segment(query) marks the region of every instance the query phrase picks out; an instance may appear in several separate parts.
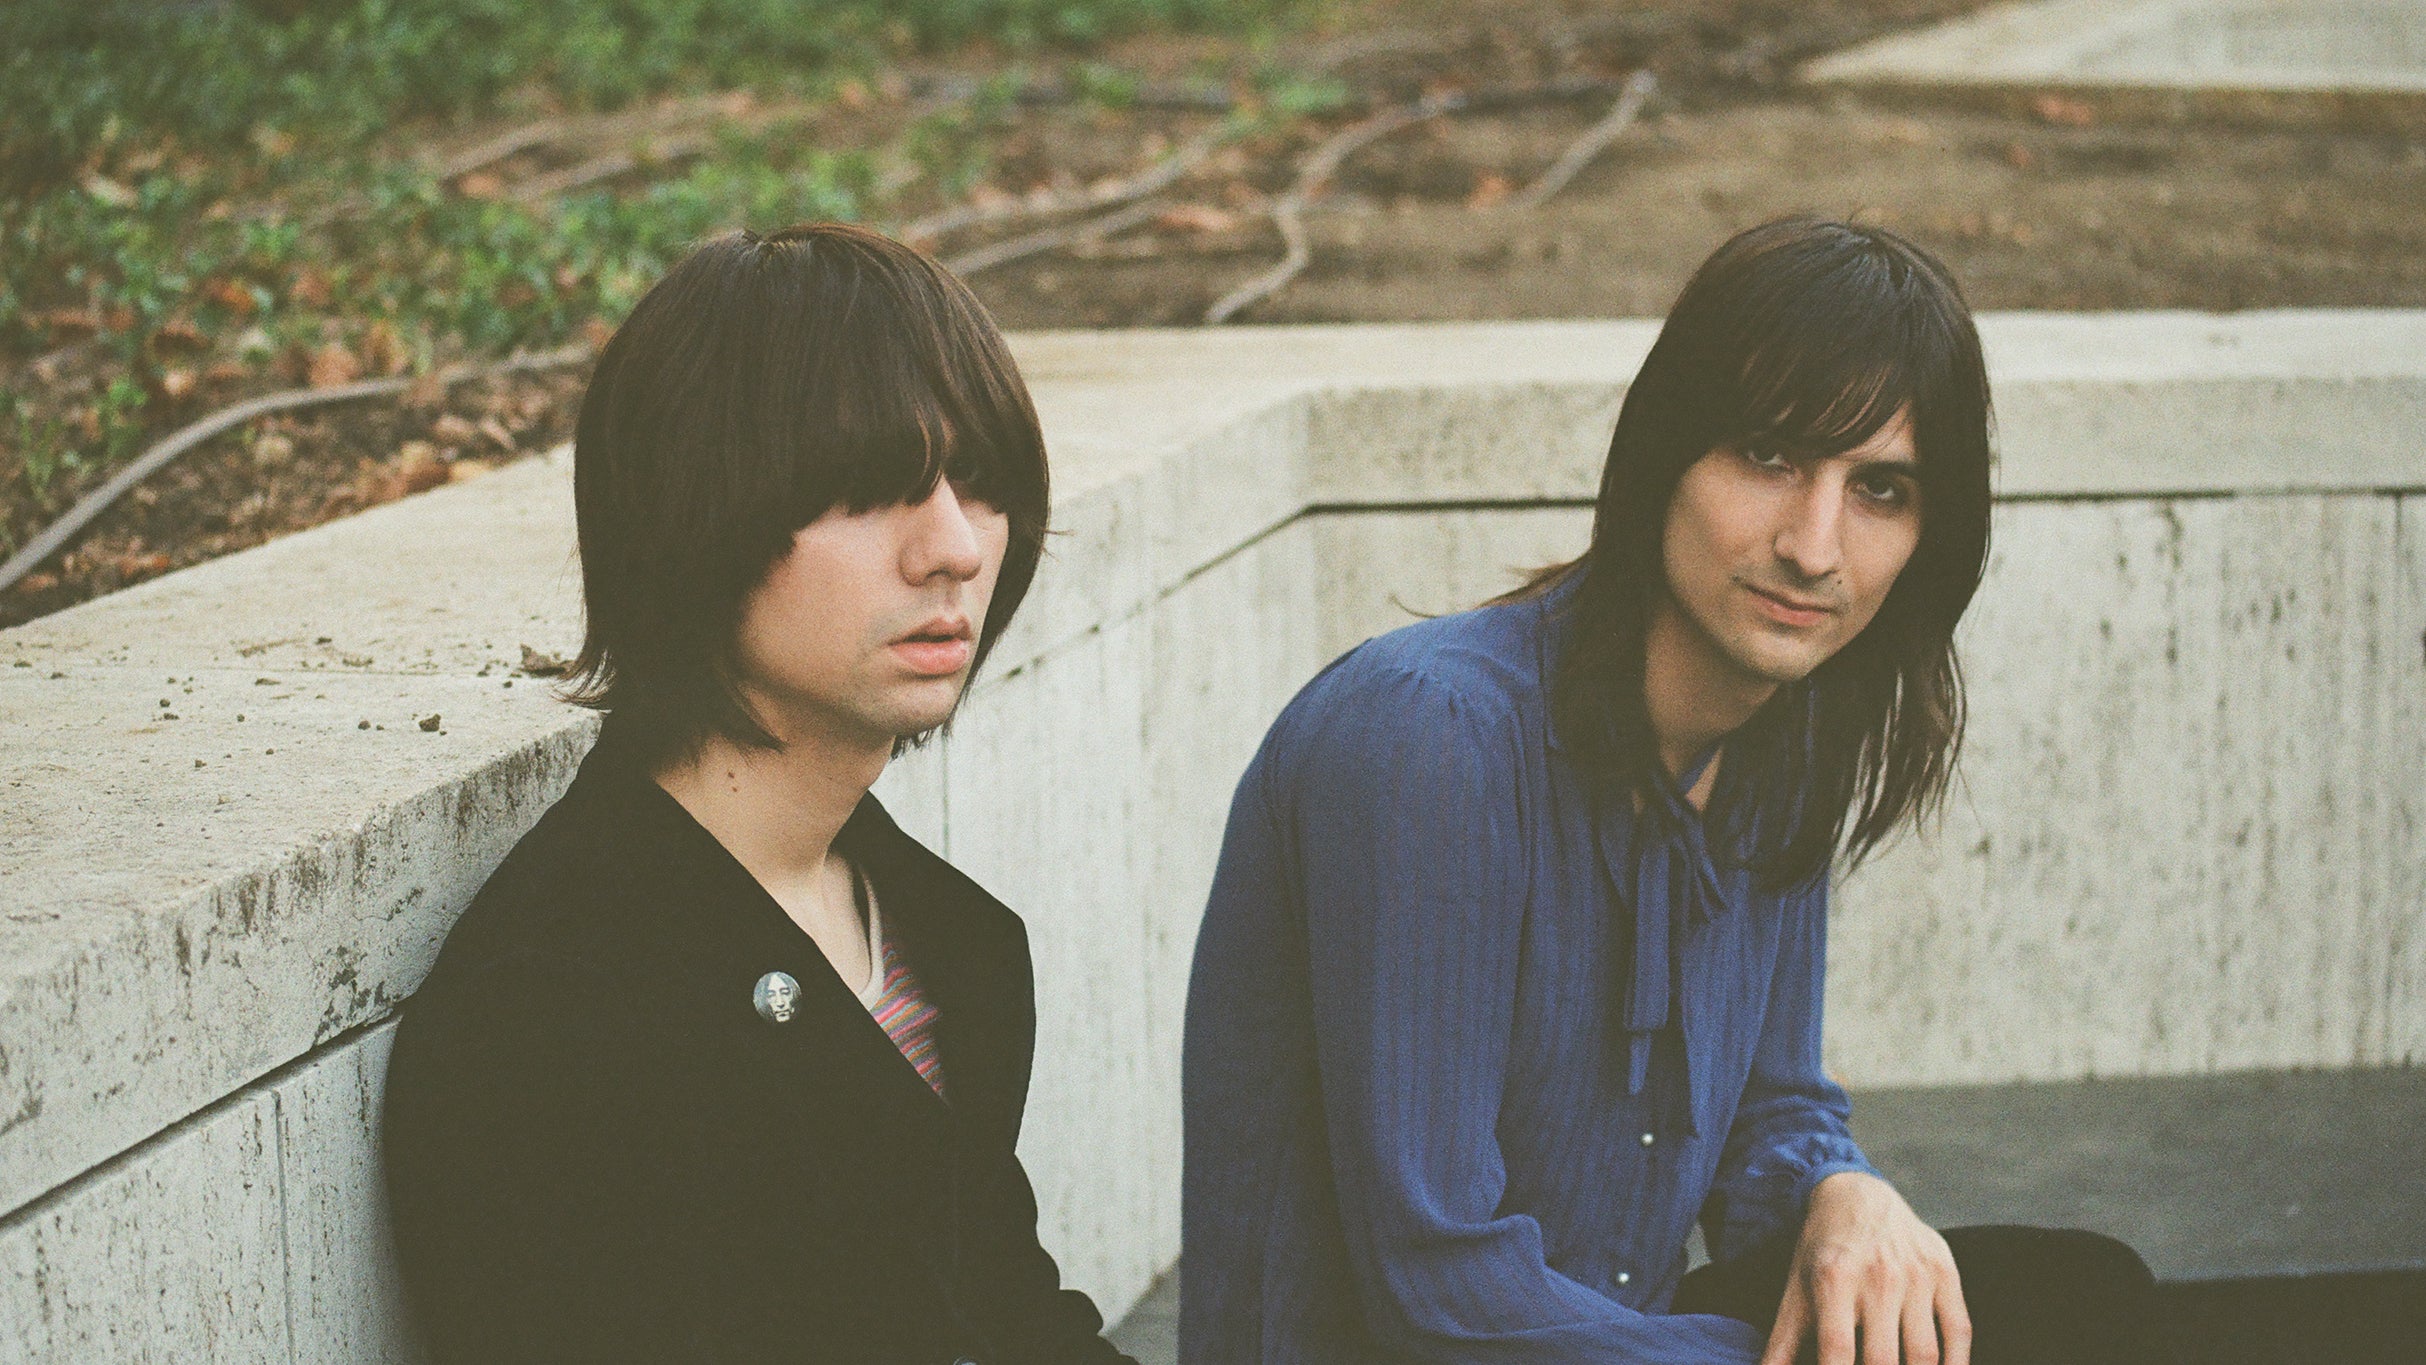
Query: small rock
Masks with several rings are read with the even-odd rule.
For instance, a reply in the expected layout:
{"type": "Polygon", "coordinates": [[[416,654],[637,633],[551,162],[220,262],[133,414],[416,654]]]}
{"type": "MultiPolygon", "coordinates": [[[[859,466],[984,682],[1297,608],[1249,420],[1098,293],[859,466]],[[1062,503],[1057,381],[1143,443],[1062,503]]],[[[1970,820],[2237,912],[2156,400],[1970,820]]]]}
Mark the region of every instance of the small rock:
{"type": "Polygon", "coordinates": [[[524,644],[521,648],[520,670],[529,676],[542,677],[559,676],[570,671],[570,664],[561,657],[542,652],[524,644]]]}
{"type": "Polygon", "coordinates": [[[423,732],[437,732],[442,722],[441,714],[434,713],[420,719],[417,724],[423,732]]]}

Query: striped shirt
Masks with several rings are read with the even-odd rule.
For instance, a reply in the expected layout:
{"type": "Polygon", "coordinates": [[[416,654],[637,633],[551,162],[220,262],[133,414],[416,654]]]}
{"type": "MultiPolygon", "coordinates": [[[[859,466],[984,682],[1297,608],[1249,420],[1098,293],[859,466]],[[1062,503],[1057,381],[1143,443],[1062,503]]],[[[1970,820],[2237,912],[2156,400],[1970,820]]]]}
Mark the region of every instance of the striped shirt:
{"type": "Polygon", "coordinates": [[[936,1036],[939,1011],[926,994],[918,978],[901,953],[897,939],[886,931],[872,891],[863,878],[859,887],[866,904],[871,963],[870,979],[856,994],[899,1051],[940,1098],[947,1098],[944,1071],[936,1036]]]}

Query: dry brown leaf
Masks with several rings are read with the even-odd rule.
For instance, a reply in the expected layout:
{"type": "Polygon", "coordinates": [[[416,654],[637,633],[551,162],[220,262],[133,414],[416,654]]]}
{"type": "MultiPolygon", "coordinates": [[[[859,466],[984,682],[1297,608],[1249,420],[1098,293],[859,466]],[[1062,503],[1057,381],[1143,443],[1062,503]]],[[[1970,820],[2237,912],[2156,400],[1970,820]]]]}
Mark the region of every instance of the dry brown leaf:
{"type": "Polygon", "coordinates": [[[173,318],[163,323],[153,334],[151,343],[155,350],[163,354],[194,353],[208,349],[211,339],[188,319],[173,318]]]}
{"type": "Polygon", "coordinates": [[[613,337],[615,330],[614,326],[603,318],[591,317],[583,322],[579,328],[583,341],[594,350],[602,350],[613,337]]]}
{"type": "Polygon", "coordinates": [[[401,401],[407,408],[424,411],[440,408],[446,400],[450,387],[441,374],[431,372],[415,377],[402,392],[401,401]]]}
{"type": "Polygon", "coordinates": [[[316,268],[307,266],[297,272],[289,286],[289,297],[295,302],[311,308],[325,308],[333,299],[333,286],[327,275],[316,268]]]}
{"type": "Polygon", "coordinates": [[[460,177],[456,183],[457,191],[466,198],[481,200],[493,200],[503,198],[508,188],[502,176],[490,170],[477,170],[460,177]]]}
{"type": "Polygon", "coordinates": [[[97,332],[102,327],[102,318],[93,310],[60,308],[34,314],[31,320],[48,328],[55,340],[79,339],[97,332]]]}
{"type": "Polygon", "coordinates": [[[2017,169],[2028,170],[2036,165],[2037,157],[2030,147],[2017,140],[2007,142],[2003,152],[2004,160],[2017,169]]]}
{"type": "Polygon", "coordinates": [[[510,454],[515,452],[518,448],[513,436],[495,416],[489,415],[479,419],[477,426],[479,432],[497,445],[502,452],[510,454]]]}
{"type": "Polygon", "coordinates": [[[296,453],[295,443],[289,435],[275,431],[267,431],[256,437],[249,450],[253,463],[260,468],[274,468],[290,462],[296,453]]]}
{"type": "Polygon", "coordinates": [[[258,301],[251,288],[238,281],[224,278],[213,281],[205,289],[206,297],[239,318],[251,316],[257,309],[258,301]]]}
{"type": "Polygon", "coordinates": [[[2095,108],[2081,100],[2050,92],[2034,97],[2030,106],[2034,115],[2046,123],[2071,127],[2089,127],[2098,121],[2095,108]]]}
{"type": "Polygon", "coordinates": [[[173,401],[182,399],[193,393],[200,383],[198,374],[190,368],[170,367],[161,371],[158,380],[159,390],[163,396],[173,401]]]}
{"type": "Polygon", "coordinates": [[[1215,205],[1191,202],[1172,205],[1154,216],[1156,226],[1171,230],[1204,233],[1225,232],[1237,226],[1240,215],[1215,205]]]}
{"type": "Polygon", "coordinates": [[[250,367],[238,361],[220,361],[212,364],[204,370],[201,377],[204,383],[214,385],[230,383],[249,377],[251,371],[250,367]]]}
{"type": "Polygon", "coordinates": [[[389,375],[400,374],[410,363],[404,347],[393,325],[385,319],[377,319],[366,328],[359,344],[362,357],[368,368],[389,375]]]}
{"type": "Polygon", "coordinates": [[[114,565],[122,579],[129,581],[141,578],[147,578],[165,572],[170,566],[170,557],[164,552],[153,551],[148,553],[134,553],[119,557],[114,565]]]}
{"type": "Polygon", "coordinates": [[[38,571],[27,574],[16,583],[14,591],[22,595],[30,596],[46,592],[58,586],[60,579],[56,574],[38,571]]]}
{"type": "Polygon", "coordinates": [[[430,430],[433,437],[439,444],[449,446],[461,446],[469,444],[480,435],[479,428],[469,420],[455,413],[450,412],[439,415],[432,423],[430,430]]]}
{"type": "Polygon", "coordinates": [[[363,368],[360,359],[342,343],[331,342],[312,353],[307,370],[307,382],[314,388],[333,388],[354,382],[362,376],[363,368]]]}
{"type": "Polygon", "coordinates": [[[1507,177],[1495,172],[1484,171],[1477,175],[1473,186],[1465,200],[1465,206],[1471,210],[1488,208],[1506,200],[1513,191],[1513,186],[1507,177]]]}
{"type": "Polygon", "coordinates": [[[449,466],[429,442],[413,441],[404,444],[400,451],[395,472],[399,495],[417,493],[449,482],[449,466]]]}

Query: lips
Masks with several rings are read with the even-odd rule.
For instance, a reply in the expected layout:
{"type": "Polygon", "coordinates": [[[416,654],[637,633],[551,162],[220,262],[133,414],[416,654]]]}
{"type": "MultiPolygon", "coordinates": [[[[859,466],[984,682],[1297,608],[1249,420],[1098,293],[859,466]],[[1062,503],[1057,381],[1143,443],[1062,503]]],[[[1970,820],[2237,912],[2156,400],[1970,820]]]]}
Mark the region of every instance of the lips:
{"type": "Polygon", "coordinates": [[[930,677],[948,676],[963,671],[974,652],[974,631],[965,616],[938,616],[929,620],[894,640],[888,647],[898,660],[913,673],[930,677]]]}
{"type": "Polygon", "coordinates": [[[1764,589],[1751,584],[1745,584],[1755,603],[1765,616],[1782,624],[1795,627],[1806,627],[1817,624],[1831,614],[1833,608],[1825,602],[1813,602],[1764,589]]]}

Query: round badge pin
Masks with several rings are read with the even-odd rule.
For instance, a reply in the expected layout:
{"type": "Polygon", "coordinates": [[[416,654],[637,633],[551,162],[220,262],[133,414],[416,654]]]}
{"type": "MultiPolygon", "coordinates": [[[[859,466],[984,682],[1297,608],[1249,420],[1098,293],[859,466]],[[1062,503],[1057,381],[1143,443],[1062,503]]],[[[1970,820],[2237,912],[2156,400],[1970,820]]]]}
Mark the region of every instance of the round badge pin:
{"type": "Polygon", "coordinates": [[[785,972],[771,971],[760,977],[754,988],[752,997],[755,1011],[770,1023],[787,1023],[794,1017],[798,1005],[799,986],[795,978],[785,972]]]}

